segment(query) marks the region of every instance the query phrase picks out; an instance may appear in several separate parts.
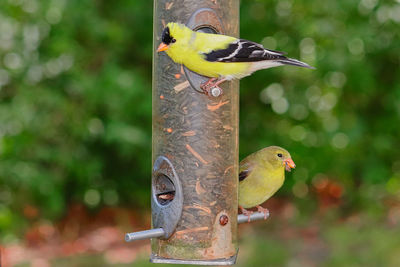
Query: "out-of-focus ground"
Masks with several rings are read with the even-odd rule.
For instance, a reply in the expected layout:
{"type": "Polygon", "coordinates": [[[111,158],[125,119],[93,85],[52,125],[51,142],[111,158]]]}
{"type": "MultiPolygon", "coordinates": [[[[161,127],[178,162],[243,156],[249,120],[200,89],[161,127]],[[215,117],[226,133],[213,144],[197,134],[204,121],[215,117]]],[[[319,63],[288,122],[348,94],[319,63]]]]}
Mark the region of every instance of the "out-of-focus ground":
{"type": "MultiPolygon", "coordinates": [[[[388,200],[383,213],[376,217],[374,208],[336,219],[339,213],[338,202],[333,198],[328,197],[315,214],[304,214],[287,199],[272,199],[264,206],[269,208],[272,214],[269,220],[240,225],[239,230],[239,250],[237,266],[399,266],[400,241],[398,237],[400,233],[400,205],[388,200]]],[[[32,266],[36,267],[61,266],[149,266],[150,245],[148,240],[144,240],[127,243],[122,239],[127,231],[148,229],[150,214],[146,213],[140,215],[126,209],[116,208],[106,208],[92,216],[81,206],[77,205],[71,208],[66,219],[56,225],[48,222],[35,225],[27,231],[23,242],[2,247],[2,266],[32,266]]]]}

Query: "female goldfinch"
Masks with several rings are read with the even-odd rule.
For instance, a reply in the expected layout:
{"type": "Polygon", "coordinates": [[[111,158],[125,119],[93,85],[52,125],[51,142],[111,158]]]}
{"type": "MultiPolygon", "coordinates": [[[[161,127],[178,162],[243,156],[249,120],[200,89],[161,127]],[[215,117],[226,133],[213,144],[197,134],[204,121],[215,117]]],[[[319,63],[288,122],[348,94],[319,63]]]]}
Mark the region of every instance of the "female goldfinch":
{"type": "Polygon", "coordinates": [[[250,221],[251,211],[247,211],[246,208],[257,207],[258,211],[265,214],[265,220],[269,212],[268,210],[260,206],[260,205],[268,199],[283,185],[285,177],[285,170],[289,171],[296,166],[287,150],[277,146],[270,146],[251,154],[240,162],[239,173],[239,207],[244,215],[248,216],[250,221]]]}
{"type": "Polygon", "coordinates": [[[202,88],[205,93],[209,94],[211,88],[216,87],[226,80],[239,79],[249,75],[258,70],[284,65],[291,65],[308,68],[314,68],[298,60],[285,57],[283,52],[266,49],[261,45],[253,42],[224,35],[196,32],[181,24],[171,22],[167,24],[162,33],[162,42],[158,48],[158,52],[165,51],[170,58],[177,63],[185,65],[189,69],[199,74],[210,78],[206,83],[202,84],[202,88]]]}

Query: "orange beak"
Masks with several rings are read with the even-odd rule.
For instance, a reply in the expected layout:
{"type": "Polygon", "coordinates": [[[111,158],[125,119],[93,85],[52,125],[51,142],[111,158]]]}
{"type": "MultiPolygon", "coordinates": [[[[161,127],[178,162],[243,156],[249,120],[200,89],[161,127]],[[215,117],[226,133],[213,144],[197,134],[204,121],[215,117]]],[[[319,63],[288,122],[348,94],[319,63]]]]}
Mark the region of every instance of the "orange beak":
{"type": "Polygon", "coordinates": [[[285,159],[284,162],[286,170],[290,172],[292,170],[290,169],[294,169],[296,166],[294,162],[291,158],[287,158],[289,159],[285,159]]]}
{"type": "Polygon", "coordinates": [[[169,48],[168,45],[167,45],[164,43],[160,43],[159,48],[158,46],[157,52],[159,52],[167,50],[169,48]]]}

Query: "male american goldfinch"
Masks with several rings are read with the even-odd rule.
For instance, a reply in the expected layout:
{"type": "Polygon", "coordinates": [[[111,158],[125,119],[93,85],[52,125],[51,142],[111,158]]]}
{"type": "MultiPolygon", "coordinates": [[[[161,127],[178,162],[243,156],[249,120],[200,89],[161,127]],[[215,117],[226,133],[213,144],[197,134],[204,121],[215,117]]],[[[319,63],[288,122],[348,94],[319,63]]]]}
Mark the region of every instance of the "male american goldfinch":
{"type": "Polygon", "coordinates": [[[239,173],[239,207],[244,215],[250,216],[252,212],[245,209],[246,208],[257,207],[258,211],[264,213],[266,218],[269,211],[259,205],[268,199],[283,185],[285,177],[285,170],[289,171],[296,166],[287,150],[277,146],[270,146],[251,154],[240,162],[239,173]]]}
{"type": "Polygon", "coordinates": [[[170,58],[177,63],[185,65],[189,69],[199,74],[211,78],[205,83],[203,83],[201,87],[206,94],[210,94],[210,88],[217,87],[221,90],[218,85],[225,81],[235,79],[239,79],[249,75],[258,70],[284,65],[291,65],[308,68],[314,68],[307,64],[295,59],[287,58],[282,52],[266,49],[261,45],[250,41],[224,35],[196,32],[181,24],[169,22],[162,32],[162,41],[157,50],[158,52],[165,51],[170,58]]]}

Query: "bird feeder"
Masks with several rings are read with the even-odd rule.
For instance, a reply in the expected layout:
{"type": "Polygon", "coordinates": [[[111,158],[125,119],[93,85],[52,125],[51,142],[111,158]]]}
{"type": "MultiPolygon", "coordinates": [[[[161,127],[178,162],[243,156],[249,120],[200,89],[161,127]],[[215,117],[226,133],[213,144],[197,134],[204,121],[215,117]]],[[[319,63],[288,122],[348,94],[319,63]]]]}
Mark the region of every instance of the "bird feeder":
{"type": "MultiPolygon", "coordinates": [[[[222,83],[223,94],[216,87],[209,96],[201,93],[200,84],[208,79],[190,71],[183,66],[175,63],[164,53],[155,52],[159,44],[162,31],[168,22],[179,22],[194,30],[234,36],[238,37],[239,21],[239,0],[154,0],[153,77],[152,92],[153,102],[152,191],[151,201],[152,211],[152,230],[126,234],[126,241],[148,238],[152,238],[151,247],[152,252],[150,261],[156,263],[178,263],[212,265],[229,265],[235,263],[238,248],[237,243],[237,223],[247,221],[247,216],[238,216],[238,135],[239,85],[237,81],[222,83]]],[[[262,219],[264,214],[252,214],[251,219],[262,219]]]]}

